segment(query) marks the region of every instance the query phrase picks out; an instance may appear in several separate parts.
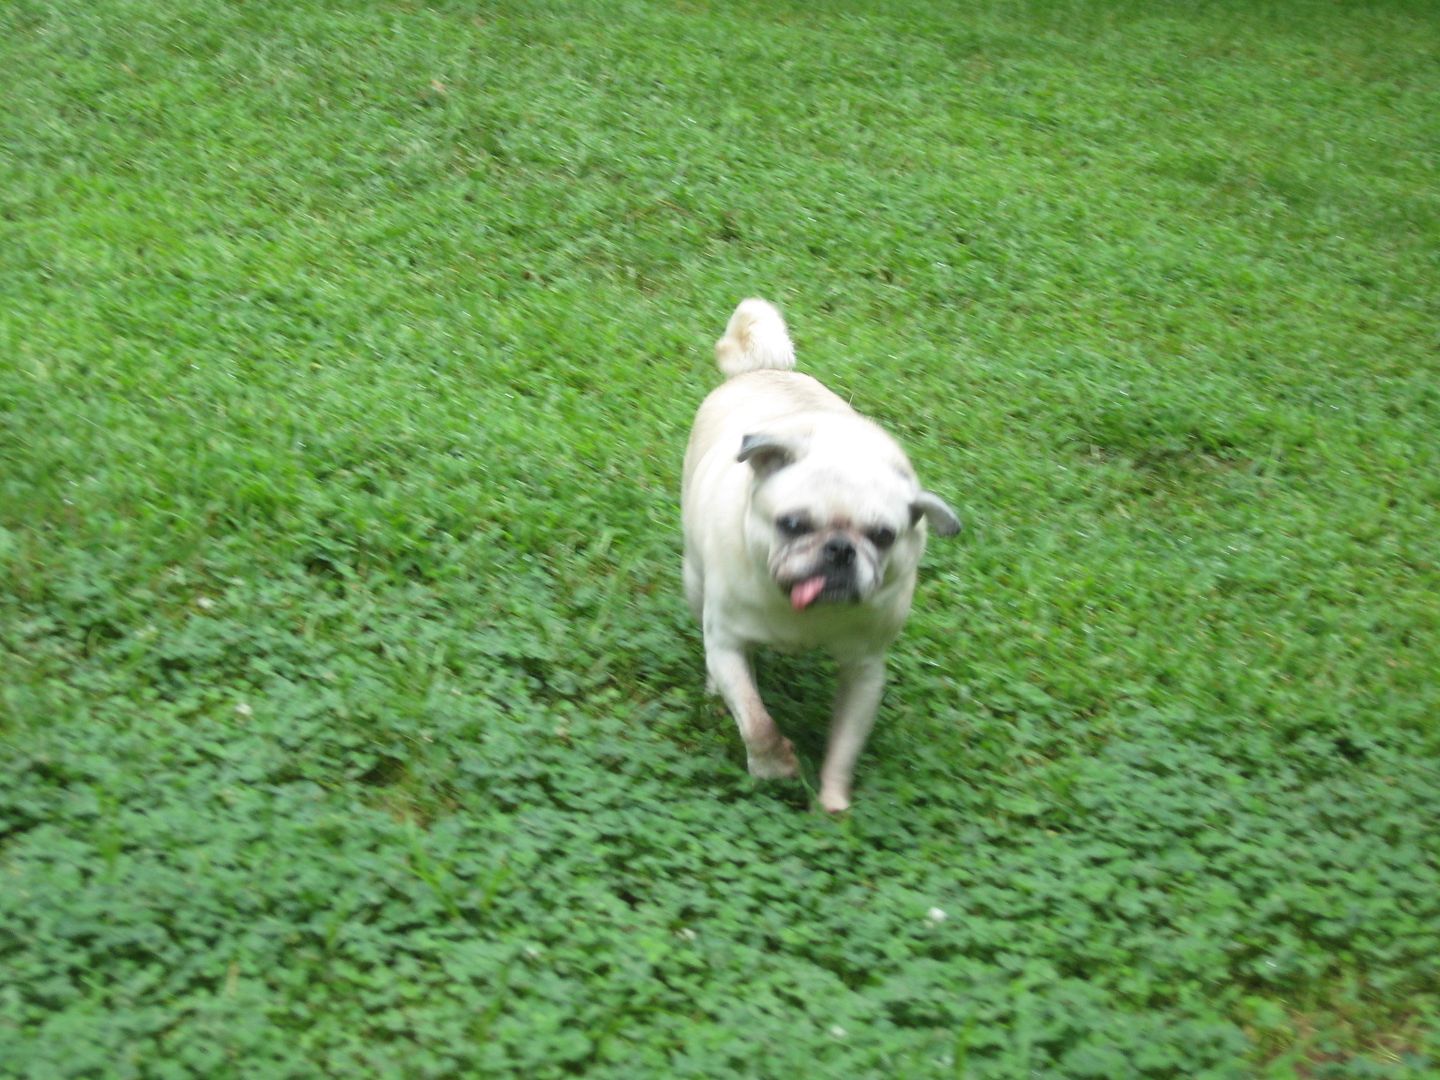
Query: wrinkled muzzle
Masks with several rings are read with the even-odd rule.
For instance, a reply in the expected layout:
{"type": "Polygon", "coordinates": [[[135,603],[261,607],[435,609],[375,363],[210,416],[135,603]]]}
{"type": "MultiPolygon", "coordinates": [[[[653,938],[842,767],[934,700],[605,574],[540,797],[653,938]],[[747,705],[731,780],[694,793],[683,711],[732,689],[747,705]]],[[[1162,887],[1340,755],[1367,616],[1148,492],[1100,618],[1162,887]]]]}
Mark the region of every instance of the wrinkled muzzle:
{"type": "Polygon", "coordinates": [[[857,602],[862,599],[862,555],[851,536],[838,532],[816,544],[809,560],[810,565],[799,573],[790,572],[784,565],[792,560],[782,559],[779,572],[774,573],[778,586],[788,595],[793,611],[802,611],[817,603],[836,603],[857,602]]]}

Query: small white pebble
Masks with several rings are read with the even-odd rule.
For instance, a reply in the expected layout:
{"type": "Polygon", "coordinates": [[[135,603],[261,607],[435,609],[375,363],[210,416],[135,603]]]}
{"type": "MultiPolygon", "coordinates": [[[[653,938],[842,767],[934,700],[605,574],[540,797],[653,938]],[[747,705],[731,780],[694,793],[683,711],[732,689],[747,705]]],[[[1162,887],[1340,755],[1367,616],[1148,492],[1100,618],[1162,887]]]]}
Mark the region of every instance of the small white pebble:
{"type": "Polygon", "coordinates": [[[931,907],[927,913],[927,919],[933,924],[938,924],[946,920],[947,914],[944,910],[937,907],[931,907]]]}
{"type": "Polygon", "coordinates": [[[215,606],[215,602],[212,598],[205,596],[199,596],[195,602],[197,607],[205,611],[211,611],[215,606]]]}
{"type": "Polygon", "coordinates": [[[541,955],[541,950],[538,946],[532,945],[526,945],[523,950],[526,957],[532,960],[538,959],[541,955]]]}
{"type": "Polygon", "coordinates": [[[242,702],[235,705],[235,711],[238,716],[245,719],[253,718],[253,709],[248,703],[242,702]]]}
{"type": "Polygon", "coordinates": [[[836,1039],[843,1039],[847,1037],[848,1033],[846,1029],[840,1025],[836,1024],[829,1027],[829,1034],[836,1039]]]}
{"type": "Polygon", "coordinates": [[[698,936],[694,930],[688,927],[682,927],[676,932],[679,937],[688,942],[692,942],[696,940],[698,936]]]}

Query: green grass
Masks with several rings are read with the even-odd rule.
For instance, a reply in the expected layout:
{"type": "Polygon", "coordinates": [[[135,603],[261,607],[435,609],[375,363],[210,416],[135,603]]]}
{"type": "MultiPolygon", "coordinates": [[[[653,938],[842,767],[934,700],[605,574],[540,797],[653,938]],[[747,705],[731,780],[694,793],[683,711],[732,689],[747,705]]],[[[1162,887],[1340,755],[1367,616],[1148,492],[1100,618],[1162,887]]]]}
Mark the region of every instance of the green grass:
{"type": "MultiPolygon", "coordinates": [[[[1414,1076],[1440,1070],[1440,333],[1440,28],[1430,4],[1239,3],[525,4],[12,0],[0,21],[0,617],[0,1074],[20,1076],[1414,1076]],[[783,305],[805,366],[889,425],[970,527],[932,548],[849,818],[828,820],[803,784],[754,785],[730,720],[704,695],[700,642],[679,594],[678,469],[691,411],[716,378],[709,349],[736,300],[756,293],[783,305]]],[[[768,658],[761,676],[812,777],[823,740],[826,675],[812,659],[768,658]]]]}

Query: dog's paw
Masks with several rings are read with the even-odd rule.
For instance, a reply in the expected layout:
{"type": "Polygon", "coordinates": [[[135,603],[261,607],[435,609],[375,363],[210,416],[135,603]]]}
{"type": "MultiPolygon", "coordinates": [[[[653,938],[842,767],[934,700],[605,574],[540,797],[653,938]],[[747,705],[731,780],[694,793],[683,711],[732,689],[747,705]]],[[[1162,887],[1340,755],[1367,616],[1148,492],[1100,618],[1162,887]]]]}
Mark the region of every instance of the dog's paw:
{"type": "Polygon", "coordinates": [[[826,787],[822,785],[822,789],[819,795],[819,801],[822,808],[829,814],[838,814],[850,810],[851,803],[848,791],[837,788],[826,787]]]}
{"type": "Polygon", "coordinates": [[[758,752],[753,750],[747,751],[747,761],[749,774],[758,779],[783,779],[795,777],[799,772],[798,761],[791,741],[782,737],[772,748],[758,752]]]}

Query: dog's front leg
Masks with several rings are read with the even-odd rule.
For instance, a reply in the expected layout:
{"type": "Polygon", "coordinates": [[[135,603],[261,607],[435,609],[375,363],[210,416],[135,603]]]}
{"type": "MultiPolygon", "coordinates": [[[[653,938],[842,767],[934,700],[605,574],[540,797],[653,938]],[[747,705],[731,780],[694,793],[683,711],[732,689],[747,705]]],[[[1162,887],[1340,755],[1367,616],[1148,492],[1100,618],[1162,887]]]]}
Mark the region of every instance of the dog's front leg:
{"type": "Polygon", "coordinates": [[[825,810],[834,813],[849,809],[854,764],[873,726],[885,683],[885,656],[881,654],[840,660],[838,668],[838,687],[826,758],[821,771],[820,803],[825,810]]]}
{"type": "Polygon", "coordinates": [[[760,698],[750,663],[743,649],[718,642],[707,636],[706,661],[709,674],[732,712],[746,747],[748,768],[751,775],[761,779],[788,778],[798,774],[798,764],[791,742],[782,736],[760,698]]]}

